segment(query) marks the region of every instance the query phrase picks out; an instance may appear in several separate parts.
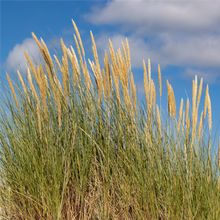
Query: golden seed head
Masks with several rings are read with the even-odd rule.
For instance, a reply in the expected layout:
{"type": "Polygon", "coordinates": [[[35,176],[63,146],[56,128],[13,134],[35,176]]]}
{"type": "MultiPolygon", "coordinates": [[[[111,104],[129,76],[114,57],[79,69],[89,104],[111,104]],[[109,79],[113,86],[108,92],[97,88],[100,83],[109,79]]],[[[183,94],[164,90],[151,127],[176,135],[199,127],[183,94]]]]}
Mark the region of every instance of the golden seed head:
{"type": "Polygon", "coordinates": [[[76,69],[78,74],[80,73],[80,70],[78,60],[75,53],[74,48],[73,50],[72,46],[70,46],[74,59],[76,69]]]}
{"type": "Polygon", "coordinates": [[[122,77],[125,85],[128,89],[129,84],[128,86],[128,73],[127,75],[125,60],[123,59],[121,63],[122,64],[120,72],[124,73],[123,74],[123,77],[122,77]]]}
{"type": "Polygon", "coordinates": [[[76,57],[74,49],[73,49],[71,45],[71,50],[73,54],[71,60],[70,59],[72,66],[73,75],[74,91],[76,90],[76,79],[77,77],[78,84],[80,88],[79,77],[78,78],[79,69],[78,62],[76,57]]]}
{"type": "Polygon", "coordinates": [[[168,80],[166,81],[167,83],[168,96],[167,100],[168,104],[168,113],[171,117],[171,110],[172,112],[171,107],[172,107],[171,104],[171,90],[168,80]]]}
{"type": "Polygon", "coordinates": [[[208,95],[208,114],[209,128],[210,132],[212,128],[212,118],[211,113],[212,115],[211,108],[211,102],[209,94],[208,95]]]}
{"type": "Polygon", "coordinates": [[[159,109],[157,104],[156,109],[157,107],[157,119],[159,130],[160,138],[162,136],[161,131],[161,121],[159,109]]]}
{"type": "Polygon", "coordinates": [[[55,70],[53,64],[52,59],[50,55],[49,51],[45,43],[41,37],[42,46],[43,44],[43,49],[45,53],[47,59],[45,61],[49,63],[47,63],[50,68],[52,74],[55,74],[55,70]]]}
{"type": "Polygon", "coordinates": [[[182,133],[183,135],[184,128],[185,116],[185,111],[183,111],[183,115],[182,124],[182,133]]]}
{"type": "Polygon", "coordinates": [[[112,83],[111,81],[111,77],[109,63],[107,52],[105,49],[105,53],[104,64],[105,70],[107,77],[107,91],[109,96],[110,91],[110,87],[112,83]]]}
{"type": "Polygon", "coordinates": [[[56,56],[55,54],[54,57],[61,71],[62,71],[62,67],[57,57],[56,56]]]}
{"type": "Polygon", "coordinates": [[[207,84],[206,91],[205,99],[204,108],[204,120],[206,116],[206,113],[208,105],[208,99],[209,89],[207,84]]]}
{"type": "Polygon", "coordinates": [[[120,106],[120,97],[119,86],[119,82],[118,78],[115,73],[114,70],[113,66],[111,64],[111,69],[114,83],[116,91],[116,95],[120,106]]]}
{"type": "Polygon", "coordinates": [[[37,44],[40,50],[40,51],[44,57],[44,51],[42,47],[35,34],[32,32],[32,36],[37,44]]]}
{"type": "Polygon", "coordinates": [[[46,89],[45,82],[44,73],[41,63],[40,65],[41,79],[40,84],[40,88],[41,98],[43,102],[44,110],[45,117],[47,120],[47,106],[46,97],[47,99],[46,93],[46,89]]]}
{"type": "Polygon", "coordinates": [[[55,90],[53,81],[52,76],[47,64],[46,63],[46,68],[48,76],[50,83],[54,98],[56,98],[55,90]]]}
{"type": "Polygon", "coordinates": [[[80,34],[76,25],[74,21],[73,22],[73,18],[72,21],[76,34],[79,41],[80,46],[83,54],[84,59],[85,58],[85,54],[82,42],[80,34]]]}
{"type": "MultiPolygon", "coordinates": [[[[148,59],[148,70],[149,82],[151,81],[151,68],[150,59],[148,59]]],[[[149,84],[149,86],[150,86],[150,85],[149,84]]]]}
{"type": "Polygon", "coordinates": [[[161,98],[162,94],[162,83],[161,80],[162,82],[161,77],[161,73],[159,63],[158,65],[158,75],[159,85],[160,95],[161,98]]]}
{"type": "Polygon", "coordinates": [[[97,50],[95,42],[94,37],[91,31],[90,32],[90,33],[92,41],[93,53],[96,65],[97,70],[100,75],[101,73],[101,71],[99,63],[97,50]]]}
{"type": "Polygon", "coordinates": [[[116,58],[113,46],[111,41],[109,38],[110,50],[109,48],[110,52],[110,55],[113,67],[116,74],[117,76],[118,72],[118,69],[116,61],[116,58]]]}
{"type": "Polygon", "coordinates": [[[200,82],[198,95],[197,104],[197,112],[198,110],[198,109],[200,102],[202,91],[203,82],[203,78],[201,78],[200,82]]]}
{"type": "Polygon", "coordinates": [[[148,113],[148,115],[150,110],[149,95],[149,88],[148,83],[149,85],[148,80],[146,67],[145,62],[143,59],[143,63],[144,75],[144,86],[145,92],[146,102],[148,113]]]}
{"type": "Polygon", "coordinates": [[[175,98],[173,89],[170,85],[171,91],[171,104],[172,108],[171,106],[172,110],[173,118],[177,117],[176,116],[176,109],[175,98]]]}
{"type": "Polygon", "coordinates": [[[99,84],[99,89],[98,94],[99,92],[100,103],[101,101],[101,94],[102,90],[101,92],[102,86],[102,78],[101,69],[99,63],[97,50],[95,42],[94,37],[91,31],[90,32],[91,37],[92,41],[92,45],[94,46],[92,46],[94,58],[95,60],[96,66],[97,76],[98,74],[97,80],[99,84]]]}
{"type": "Polygon", "coordinates": [[[75,41],[77,49],[77,50],[79,57],[80,61],[80,65],[83,72],[85,74],[84,68],[83,61],[81,53],[77,39],[75,35],[74,36],[75,41]]]}
{"type": "Polygon", "coordinates": [[[131,72],[131,65],[130,52],[128,41],[127,37],[126,40],[126,46],[128,61],[129,69],[131,72]]]}
{"type": "Polygon", "coordinates": [[[67,73],[64,66],[65,66],[64,62],[65,64],[65,59],[66,58],[62,57],[63,68],[62,69],[63,83],[64,96],[65,100],[65,104],[67,105],[67,73]]]}
{"type": "Polygon", "coordinates": [[[32,91],[32,93],[35,97],[37,101],[38,103],[39,101],[36,91],[32,82],[32,80],[29,68],[27,66],[27,71],[29,83],[32,91]]]}
{"type": "Polygon", "coordinates": [[[192,118],[193,122],[192,124],[195,130],[197,122],[197,117],[196,104],[197,88],[197,76],[195,76],[195,82],[193,79],[193,84],[192,99],[192,108],[193,106],[192,113],[192,118]]]}
{"type": "Polygon", "coordinates": [[[9,84],[13,95],[17,106],[18,106],[18,102],[15,91],[14,90],[13,86],[9,77],[6,71],[7,80],[9,84]]]}
{"type": "Polygon", "coordinates": [[[125,47],[123,43],[124,42],[121,42],[124,56],[125,60],[126,68],[126,72],[129,73],[129,69],[128,60],[126,52],[125,47]]]}
{"type": "Polygon", "coordinates": [[[65,46],[64,44],[64,46],[66,50],[62,59],[63,68],[62,69],[62,74],[66,73],[65,74],[68,79],[69,75],[69,71],[68,60],[66,52],[67,50],[65,46]]]}
{"type": "Polygon", "coordinates": [[[27,60],[37,80],[38,80],[37,76],[37,72],[36,69],[32,63],[31,60],[28,55],[25,51],[24,49],[24,53],[27,60]]]}
{"type": "Polygon", "coordinates": [[[18,69],[17,71],[18,75],[20,80],[22,84],[23,89],[25,94],[28,99],[29,102],[29,97],[27,91],[27,89],[24,82],[22,77],[18,69]]]}
{"type": "Polygon", "coordinates": [[[182,118],[183,102],[183,99],[181,99],[181,102],[179,112],[179,119],[178,128],[178,132],[180,130],[180,126],[182,118]]]}
{"type": "Polygon", "coordinates": [[[202,129],[203,121],[203,110],[200,117],[199,127],[198,130],[198,135],[197,142],[199,142],[200,137],[202,129]]]}
{"type": "Polygon", "coordinates": [[[134,111],[136,111],[136,89],[134,81],[133,75],[131,72],[131,81],[132,91],[133,101],[134,111]]]}

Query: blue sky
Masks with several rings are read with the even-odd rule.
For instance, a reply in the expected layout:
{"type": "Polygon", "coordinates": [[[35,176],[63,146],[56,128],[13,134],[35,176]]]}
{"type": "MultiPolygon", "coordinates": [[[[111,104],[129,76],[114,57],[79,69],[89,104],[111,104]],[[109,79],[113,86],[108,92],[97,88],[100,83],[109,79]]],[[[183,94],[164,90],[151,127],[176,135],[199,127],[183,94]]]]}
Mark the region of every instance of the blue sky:
{"type": "Polygon", "coordinates": [[[19,65],[19,69],[25,73],[26,65],[26,61],[23,53],[23,49],[30,50],[32,55],[38,60],[39,51],[35,42],[32,38],[31,33],[33,31],[38,38],[42,37],[53,54],[53,47],[50,42],[58,46],[54,38],[58,39],[63,38],[65,44],[69,47],[70,45],[75,46],[73,37],[74,31],[71,20],[72,18],[77,25],[83,41],[87,59],[93,60],[91,39],[90,38],[90,29],[93,32],[99,55],[99,60],[102,65],[104,50],[109,51],[109,46],[108,39],[110,38],[116,51],[121,45],[121,41],[125,42],[127,36],[130,47],[131,55],[131,64],[137,88],[142,99],[143,97],[143,68],[142,64],[143,60],[151,59],[152,73],[152,77],[156,85],[158,101],[159,101],[159,95],[157,67],[160,63],[162,75],[162,106],[165,111],[167,110],[167,96],[166,79],[168,79],[174,90],[177,105],[179,110],[180,99],[183,98],[186,105],[187,95],[191,99],[192,81],[195,75],[204,79],[202,99],[199,110],[199,115],[203,109],[203,103],[206,84],[208,83],[212,106],[213,128],[213,132],[215,132],[220,118],[220,39],[220,1],[181,1],[177,0],[171,1],[165,0],[157,1],[133,0],[135,1],[112,0],[108,1],[1,1],[1,60],[1,76],[5,78],[5,70],[11,72],[9,65],[15,70],[19,65]]]}

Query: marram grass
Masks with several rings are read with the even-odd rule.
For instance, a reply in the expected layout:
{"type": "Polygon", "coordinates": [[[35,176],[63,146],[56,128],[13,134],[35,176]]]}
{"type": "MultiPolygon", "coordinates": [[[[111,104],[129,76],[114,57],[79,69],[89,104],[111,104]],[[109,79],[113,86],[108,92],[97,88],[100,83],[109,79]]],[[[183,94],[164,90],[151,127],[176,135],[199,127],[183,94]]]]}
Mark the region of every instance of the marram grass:
{"type": "MultiPolygon", "coordinates": [[[[76,32],[74,36],[79,62],[73,48],[68,49],[61,38],[62,57],[51,56],[43,40],[39,41],[36,36],[32,34],[45,60],[41,63],[36,63],[25,53],[28,62],[27,73],[27,80],[19,71],[16,81],[6,72],[9,86],[2,91],[5,98],[1,100],[0,137],[0,180],[0,199],[1,215],[3,219],[35,220],[44,219],[78,219],[220,219],[220,150],[215,155],[211,141],[211,103],[207,85],[204,110],[200,116],[199,107],[202,91],[202,78],[197,92],[197,75],[193,81],[192,98],[192,109],[188,98],[185,104],[182,98],[179,111],[177,110],[173,88],[167,80],[168,116],[165,118],[157,104],[155,84],[151,77],[151,65],[148,59],[148,69],[143,60],[144,78],[144,85],[146,100],[144,107],[140,104],[131,68],[130,53],[128,41],[116,53],[110,40],[110,57],[105,53],[103,69],[101,67],[94,38],[91,32],[94,61],[87,62],[81,38],[76,25],[72,20],[76,32]],[[209,123],[208,135],[204,130],[206,123],[209,123]]],[[[162,90],[162,81],[160,68],[158,64],[159,95],[161,100],[162,90]]]]}

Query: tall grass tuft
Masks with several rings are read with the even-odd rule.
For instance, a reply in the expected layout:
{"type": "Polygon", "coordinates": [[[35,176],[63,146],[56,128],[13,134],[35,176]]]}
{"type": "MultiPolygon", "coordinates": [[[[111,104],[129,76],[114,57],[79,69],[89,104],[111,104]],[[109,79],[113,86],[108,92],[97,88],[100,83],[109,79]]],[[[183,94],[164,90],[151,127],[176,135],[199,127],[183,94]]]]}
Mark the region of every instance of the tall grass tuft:
{"type": "MultiPolygon", "coordinates": [[[[18,77],[12,78],[6,73],[9,86],[3,87],[2,93],[5,98],[1,100],[0,135],[0,198],[1,216],[5,219],[33,220],[46,219],[50,220],[61,219],[179,219],[220,219],[220,179],[219,175],[220,167],[220,151],[214,155],[211,139],[212,120],[211,103],[207,85],[205,97],[205,105],[198,124],[199,105],[202,93],[202,79],[200,83],[197,97],[197,75],[193,81],[192,100],[192,109],[188,98],[185,106],[182,98],[178,115],[176,115],[176,103],[173,89],[167,80],[168,115],[163,115],[156,102],[156,88],[152,77],[150,60],[148,58],[148,69],[143,61],[146,103],[142,105],[136,92],[136,87],[131,67],[129,44],[126,38],[126,45],[122,44],[123,53],[118,49],[116,53],[110,40],[110,58],[106,52],[102,70],[93,34],[91,33],[94,61],[88,60],[93,74],[89,73],[82,41],[75,22],[72,20],[76,33],[75,40],[79,61],[73,48],[68,49],[61,38],[62,57],[55,55],[51,57],[46,45],[43,40],[39,41],[36,36],[32,33],[44,59],[42,63],[34,63],[25,52],[28,63],[26,82],[18,70],[18,77]],[[209,124],[208,135],[205,129],[207,122],[209,124]]],[[[162,95],[162,82],[160,66],[158,65],[159,94],[162,95]]]]}

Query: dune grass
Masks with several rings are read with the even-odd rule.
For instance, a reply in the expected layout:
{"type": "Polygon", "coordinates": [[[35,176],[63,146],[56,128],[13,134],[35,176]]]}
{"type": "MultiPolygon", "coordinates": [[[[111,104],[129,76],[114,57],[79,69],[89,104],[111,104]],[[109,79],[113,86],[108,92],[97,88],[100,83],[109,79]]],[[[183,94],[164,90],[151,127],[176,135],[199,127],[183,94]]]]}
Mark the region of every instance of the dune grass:
{"type": "MultiPolygon", "coordinates": [[[[157,106],[155,84],[151,77],[150,59],[147,66],[143,60],[146,104],[141,105],[136,89],[131,68],[130,53],[128,41],[116,53],[110,40],[110,59],[105,51],[104,64],[104,69],[101,69],[94,38],[91,31],[92,47],[95,61],[86,60],[83,45],[76,25],[72,20],[76,33],[75,40],[77,51],[77,55],[72,47],[68,49],[61,40],[62,56],[52,58],[43,40],[39,41],[36,36],[32,34],[41,52],[44,59],[42,63],[36,63],[25,53],[28,62],[27,73],[27,80],[23,79],[24,75],[19,72],[14,79],[6,72],[8,84],[2,91],[4,97],[1,101],[0,134],[0,199],[1,215],[3,219],[35,220],[44,219],[52,220],[67,219],[220,219],[220,181],[219,177],[220,161],[219,149],[217,154],[212,153],[211,134],[212,126],[211,103],[207,85],[204,110],[199,115],[199,107],[203,84],[202,78],[198,86],[197,77],[193,80],[192,103],[190,108],[189,99],[185,102],[181,100],[181,107],[177,110],[173,88],[167,80],[168,114],[163,114],[161,106],[157,106]],[[206,123],[208,123],[208,135],[204,130],[206,123]],[[91,67],[93,75],[89,72],[91,67]]],[[[158,93],[162,97],[160,68],[158,64],[158,78],[160,87],[158,93]]]]}

